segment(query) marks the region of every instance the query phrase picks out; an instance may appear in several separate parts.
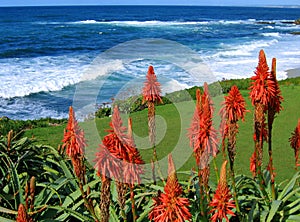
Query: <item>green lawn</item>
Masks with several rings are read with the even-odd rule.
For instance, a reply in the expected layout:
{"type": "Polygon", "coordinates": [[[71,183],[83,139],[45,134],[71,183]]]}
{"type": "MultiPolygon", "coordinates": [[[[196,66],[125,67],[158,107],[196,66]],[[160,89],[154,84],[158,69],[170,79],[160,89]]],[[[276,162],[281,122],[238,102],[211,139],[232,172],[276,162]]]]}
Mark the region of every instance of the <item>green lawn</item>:
{"type": "MultiPolygon", "coordinates": [[[[162,169],[167,169],[167,154],[172,152],[175,164],[179,170],[190,170],[195,164],[189,142],[186,136],[194,110],[194,103],[192,101],[160,106],[156,107],[157,131],[157,151],[162,169]]],[[[294,173],[294,151],[290,148],[288,140],[297,123],[298,118],[300,118],[300,98],[300,85],[283,85],[281,88],[284,99],[283,108],[282,112],[275,119],[273,127],[273,158],[277,181],[282,181],[291,177],[294,173]]],[[[246,99],[247,103],[247,107],[250,111],[246,116],[245,122],[240,122],[240,131],[238,135],[237,146],[237,154],[235,164],[236,174],[242,174],[251,175],[249,169],[249,159],[252,154],[254,147],[253,138],[253,116],[252,107],[248,98],[248,90],[242,90],[241,93],[246,99]]],[[[136,143],[145,162],[149,163],[152,156],[152,150],[149,146],[148,139],[147,110],[144,110],[130,114],[133,122],[133,129],[136,143]]],[[[103,118],[85,122],[80,124],[84,130],[88,143],[86,150],[86,156],[92,162],[95,153],[101,140],[105,134],[105,129],[109,129],[109,124],[110,118],[103,118]]],[[[50,145],[56,147],[61,143],[65,126],[65,124],[60,126],[54,126],[42,128],[34,128],[25,132],[25,136],[36,138],[38,143],[50,145]]],[[[219,124],[218,113],[223,96],[214,98],[216,128],[219,124]]],[[[265,159],[263,167],[266,167],[268,155],[266,151],[264,155],[265,159]]],[[[219,165],[222,157],[219,154],[217,162],[219,165]]],[[[127,116],[124,115],[124,124],[127,124],[127,116]]],[[[265,144],[265,152],[267,149],[267,144],[265,144]]]]}

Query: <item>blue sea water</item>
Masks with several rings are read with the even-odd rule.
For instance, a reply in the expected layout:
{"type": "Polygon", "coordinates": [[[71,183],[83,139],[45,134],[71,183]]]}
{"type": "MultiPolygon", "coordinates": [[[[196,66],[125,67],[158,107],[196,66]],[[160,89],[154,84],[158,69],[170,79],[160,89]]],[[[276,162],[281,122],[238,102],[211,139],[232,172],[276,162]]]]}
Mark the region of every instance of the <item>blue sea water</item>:
{"type": "Polygon", "coordinates": [[[0,115],[15,119],[32,119],[44,117],[62,118],[67,116],[68,108],[77,97],[91,102],[90,106],[107,102],[112,98],[138,93],[142,85],[149,65],[153,65],[159,80],[162,82],[164,93],[201,84],[205,81],[251,77],[255,68],[259,50],[264,49],[270,62],[272,57],[278,58],[277,73],[279,79],[286,79],[286,70],[300,67],[300,35],[293,35],[292,32],[300,32],[300,26],[290,23],[300,17],[300,8],[211,7],[173,6],[75,6],[73,7],[0,7],[0,115]],[[187,64],[194,59],[195,54],[209,69],[209,76],[193,75],[180,64],[187,64]],[[166,58],[167,54],[175,54],[173,59],[166,58]],[[139,86],[127,84],[134,80],[139,86]],[[129,87],[122,90],[125,85],[129,87]]]}

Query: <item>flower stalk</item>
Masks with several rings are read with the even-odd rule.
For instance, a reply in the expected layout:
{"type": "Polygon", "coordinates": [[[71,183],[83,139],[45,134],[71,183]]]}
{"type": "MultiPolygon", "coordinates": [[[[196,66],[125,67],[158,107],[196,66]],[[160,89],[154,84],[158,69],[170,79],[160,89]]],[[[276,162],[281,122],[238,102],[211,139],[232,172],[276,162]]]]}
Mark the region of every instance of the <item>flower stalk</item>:
{"type": "Polygon", "coordinates": [[[268,169],[270,173],[271,179],[271,183],[272,195],[273,201],[276,197],[275,186],[275,176],[273,164],[272,149],[272,134],[273,124],[275,117],[276,113],[279,113],[282,109],[281,102],[282,104],[283,98],[281,95],[281,92],[279,88],[279,85],[276,78],[276,60],[274,57],[272,60],[272,66],[270,74],[267,83],[268,81],[268,88],[274,91],[272,92],[274,93],[269,93],[270,95],[268,103],[267,117],[268,119],[268,148],[269,160],[268,169]]]}
{"type": "Polygon", "coordinates": [[[237,192],[235,183],[234,162],[236,154],[236,138],[238,131],[238,123],[239,119],[244,121],[245,115],[248,110],[246,110],[246,104],[244,99],[236,86],[234,84],[229,92],[227,96],[225,96],[225,101],[223,102],[223,106],[220,112],[222,120],[221,125],[222,141],[223,149],[225,154],[225,140],[227,140],[227,150],[229,159],[230,167],[230,172],[233,190],[234,197],[236,205],[237,214],[240,215],[240,210],[238,201],[237,196],[237,192]]]}
{"type": "Polygon", "coordinates": [[[86,146],[86,142],[83,130],[81,130],[77,121],[75,117],[75,114],[71,105],[69,108],[69,117],[67,126],[64,132],[64,136],[63,141],[62,150],[65,150],[67,155],[71,160],[73,167],[75,175],[76,175],[79,188],[86,207],[93,217],[95,221],[99,221],[95,213],[94,208],[91,201],[87,199],[88,194],[84,191],[83,187],[86,183],[85,174],[86,170],[84,162],[84,149],[86,146]]]}
{"type": "Polygon", "coordinates": [[[255,167],[250,167],[256,171],[252,174],[258,177],[261,189],[263,190],[264,184],[265,184],[261,170],[262,165],[263,151],[263,145],[264,141],[267,141],[267,137],[268,135],[267,131],[265,113],[267,109],[270,96],[270,92],[272,92],[268,87],[268,82],[267,82],[269,75],[269,67],[268,67],[265,54],[262,49],[259,53],[259,61],[255,71],[255,76],[251,77],[252,82],[250,88],[250,96],[252,103],[254,107],[254,133],[253,137],[255,145],[255,167]]]}
{"type": "MultiPolygon", "coordinates": [[[[96,154],[95,167],[102,180],[102,196],[101,200],[103,203],[103,209],[101,208],[103,217],[109,219],[108,211],[109,214],[109,204],[111,195],[108,183],[110,184],[110,180],[113,179],[117,180],[118,188],[119,203],[121,211],[124,210],[125,202],[125,188],[130,187],[131,193],[131,202],[134,197],[133,189],[135,183],[140,184],[141,179],[141,175],[143,172],[142,164],[144,163],[137,149],[136,149],[132,134],[131,120],[129,120],[128,133],[126,127],[124,126],[117,106],[115,105],[111,123],[110,123],[111,129],[107,130],[110,133],[104,137],[100,146],[100,151],[96,154]]],[[[135,205],[132,201],[132,212],[136,220],[137,217],[135,211],[135,205]]],[[[124,221],[126,219],[123,214],[124,221]]]]}
{"type": "Polygon", "coordinates": [[[206,214],[206,208],[204,198],[205,195],[209,203],[210,199],[208,182],[209,174],[209,165],[210,157],[216,157],[218,152],[217,137],[216,131],[212,125],[213,109],[212,103],[209,94],[208,87],[207,83],[204,83],[204,89],[202,94],[199,88],[196,92],[196,105],[193,117],[188,132],[188,136],[190,141],[190,145],[193,149],[194,154],[198,168],[199,184],[200,199],[200,203],[201,215],[205,220],[206,214]]]}
{"type": "MultiPolygon", "coordinates": [[[[146,78],[146,81],[144,82],[143,93],[142,91],[143,97],[143,103],[147,102],[148,108],[148,130],[150,146],[152,147],[153,151],[153,162],[156,163],[157,169],[160,176],[163,181],[162,171],[161,173],[160,167],[158,163],[158,160],[156,148],[156,134],[155,113],[155,104],[158,103],[163,103],[161,96],[161,91],[160,84],[157,80],[156,74],[155,74],[153,66],[149,66],[146,78]]],[[[155,178],[154,174],[156,173],[154,171],[153,173],[153,178],[155,178]]],[[[154,181],[154,184],[156,184],[156,181],[154,181]]]]}

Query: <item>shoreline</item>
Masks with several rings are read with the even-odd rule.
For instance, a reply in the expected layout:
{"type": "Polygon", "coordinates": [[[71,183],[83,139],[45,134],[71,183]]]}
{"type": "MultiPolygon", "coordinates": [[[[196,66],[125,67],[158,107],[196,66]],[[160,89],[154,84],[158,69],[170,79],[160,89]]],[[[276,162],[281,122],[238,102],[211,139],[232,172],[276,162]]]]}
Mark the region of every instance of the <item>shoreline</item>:
{"type": "MultiPolygon", "coordinates": [[[[0,126],[2,122],[3,123],[7,123],[9,121],[15,122],[19,122],[20,124],[26,122],[30,125],[38,125],[41,121],[43,126],[50,125],[56,125],[58,121],[59,122],[62,122],[67,120],[67,118],[61,118],[47,117],[43,118],[25,119],[19,119],[11,118],[7,116],[0,116],[0,126]]],[[[244,79],[233,79],[223,80],[219,82],[222,86],[223,89],[227,88],[228,89],[233,85],[237,85],[239,88],[239,90],[248,90],[248,89],[250,78],[246,78],[244,79]]],[[[294,69],[290,69],[285,71],[287,75],[287,78],[285,79],[278,80],[279,84],[285,84],[285,85],[289,83],[292,84],[300,85],[300,68],[296,68],[294,69]]],[[[105,116],[109,116],[106,114],[109,113],[109,109],[111,108],[110,104],[105,103],[107,104],[103,105],[105,104],[98,104],[99,106],[97,111],[91,116],[95,115],[95,117],[101,118],[105,116]],[[98,114],[97,116],[97,112],[99,112],[98,114]]],[[[196,86],[189,88],[183,90],[185,90],[192,92],[196,86]]],[[[169,95],[174,94],[177,99],[176,94],[176,93],[180,93],[181,90],[177,91],[175,91],[169,94],[169,95]]]]}
{"type": "Polygon", "coordinates": [[[287,78],[293,78],[300,77],[300,68],[294,68],[296,69],[292,69],[286,70],[287,74],[287,78]]]}

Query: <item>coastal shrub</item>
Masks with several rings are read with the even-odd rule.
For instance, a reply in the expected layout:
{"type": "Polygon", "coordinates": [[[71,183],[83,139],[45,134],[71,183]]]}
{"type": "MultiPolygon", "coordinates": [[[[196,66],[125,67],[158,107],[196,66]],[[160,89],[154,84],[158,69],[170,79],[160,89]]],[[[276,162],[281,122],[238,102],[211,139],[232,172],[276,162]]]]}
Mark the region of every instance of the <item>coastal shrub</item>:
{"type": "Polygon", "coordinates": [[[11,130],[13,130],[15,132],[19,132],[23,131],[27,129],[38,128],[60,125],[66,123],[66,119],[62,119],[44,118],[36,120],[14,120],[7,117],[3,117],[1,118],[0,119],[0,135],[5,135],[11,130]]]}
{"type": "Polygon", "coordinates": [[[101,106],[96,110],[95,115],[95,117],[100,118],[107,117],[111,115],[111,108],[109,107],[105,107],[101,106]]]}

